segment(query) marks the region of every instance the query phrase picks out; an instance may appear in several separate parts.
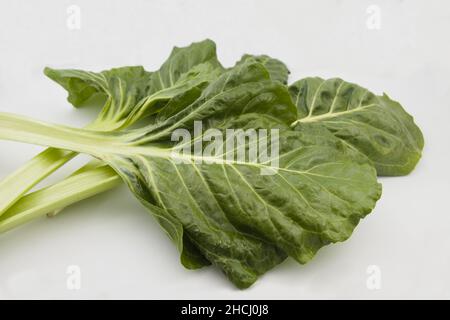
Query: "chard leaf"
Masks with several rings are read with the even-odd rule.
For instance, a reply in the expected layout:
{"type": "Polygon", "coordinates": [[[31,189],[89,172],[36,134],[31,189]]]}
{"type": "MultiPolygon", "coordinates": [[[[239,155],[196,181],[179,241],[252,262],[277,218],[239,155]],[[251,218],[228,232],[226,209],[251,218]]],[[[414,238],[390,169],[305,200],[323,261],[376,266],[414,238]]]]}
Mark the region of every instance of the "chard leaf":
{"type": "Polygon", "coordinates": [[[235,64],[238,65],[249,61],[253,61],[261,63],[268,71],[272,80],[274,81],[278,81],[284,84],[287,84],[290,71],[284,63],[277,59],[272,58],[266,55],[252,55],[246,54],[235,64]]]}
{"type": "Polygon", "coordinates": [[[217,59],[215,44],[210,39],[181,48],[175,47],[168,58],[157,72],[147,72],[140,66],[116,68],[98,73],[79,70],[59,70],[48,68],[44,71],[47,76],[65,88],[68,92],[68,101],[76,107],[91,104],[93,100],[98,104],[102,105],[103,109],[94,123],[90,125],[91,129],[106,131],[117,130],[131,125],[144,117],[158,112],[165,103],[177,95],[195,88],[202,88],[217,77],[223,69],[217,59]]]}
{"type": "MultiPolygon", "coordinates": [[[[152,73],[145,71],[141,66],[117,68],[98,73],[78,70],[58,70],[46,68],[44,73],[65,88],[69,92],[68,100],[76,107],[87,105],[98,105],[103,107],[97,119],[89,125],[89,129],[101,131],[115,131],[132,125],[140,120],[157,112],[175,96],[179,100],[192,101],[199,96],[202,89],[211,81],[217,78],[223,69],[217,59],[215,45],[212,41],[207,40],[182,48],[174,48],[169,58],[158,71],[152,73]]],[[[47,149],[29,161],[23,166],[4,179],[0,181],[0,216],[17,201],[17,200],[39,182],[74,157],[77,153],[61,151],[54,149],[47,149]]]]}
{"type": "Polygon", "coordinates": [[[317,77],[315,78],[306,78],[296,82],[289,87],[289,91],[298,109],[298,119],[293,125],[301,126],[306,123],[324,126],[336,136],[368,157],[376,168],[379,176],[394,176],[405,175],[411,172],[419,161],[424,144],[423,136],[413,119],[402,107],[399,103],[391,99],[385,94],[379,96],[355,84],[336,78],[325,80],[317,77]]]}
{"type": "MultiPolygon", "coordinates": [[[[0,114],[0,138],[40,144],[91,154],[110,165],[123,179],[138,199],[146,206],[177,245],[182,254],[181,261],[186,267],[195,268],[211,263],[219,267],[237,287],[246,288],[256,281],[258,277],[290,256],[302,263],[308,262],[323,245],[347,239],[359,221],[372,210],[382,190],[377,182],[375,170],[359,152],[355,152],[324,128],[305,124],[292,131],[289,126],[296,118],[297,111],[285,86],[278,82],[271,81],[269,74],[261,64],[249,61],[227,72],[208,86],[192,104],[182,108],[172,106],[176,113],[162,114],[154,124],[130,131],[108,132],[97,132],[52,125],[6,114],[0,114]],[[228,140],[227,129],[279,129],[279,139],[273,143],[279,147],[278,166],[269,161],[249,161],[226,156],[231,150],[219,151],[212,155],[205,153],[210,144],[203,145],[201,154],[180,152],[180,143],[171,141],[170,136],[174,129],[183,128],[194,133],[193,121],[200,121],[206,128],[215,128],[228,140]],[[271,171],[273,175],[261,175],[262,170],[271,171]]],[[[195,146],[200,137],[195,136],[181,143],[185,146],[195,146]]],[[[243,144],[246,151],[254,141],[245,139],[243,144]]],[[[260,146],[264,138],[258,135],[256,143],[260,146]]]]}

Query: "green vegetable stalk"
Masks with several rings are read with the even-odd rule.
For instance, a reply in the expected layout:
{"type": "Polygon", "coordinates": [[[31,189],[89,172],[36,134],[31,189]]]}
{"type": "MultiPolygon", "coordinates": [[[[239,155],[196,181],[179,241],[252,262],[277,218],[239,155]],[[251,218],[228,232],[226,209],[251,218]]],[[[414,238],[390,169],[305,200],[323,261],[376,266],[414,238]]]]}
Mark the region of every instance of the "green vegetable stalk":
{"type": "Polygon", "coordinates": [[[18,201],[0,217],[0,234],[22,225],[37,218],[45,215],[50,212],[66,207],[72,204],[113,188],[118,185],[120,185],[122,181],[118,175],[111,168],[106,165],[102,165],[77,174],[51,186],[24,196],[18,201]]]}

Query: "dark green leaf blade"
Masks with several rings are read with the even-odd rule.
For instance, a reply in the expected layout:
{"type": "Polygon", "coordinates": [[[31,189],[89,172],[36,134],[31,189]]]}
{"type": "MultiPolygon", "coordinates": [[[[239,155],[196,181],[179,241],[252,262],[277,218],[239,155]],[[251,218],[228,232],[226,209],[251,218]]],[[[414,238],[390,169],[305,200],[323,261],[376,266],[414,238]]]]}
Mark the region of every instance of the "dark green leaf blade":
{"type": "Polygon", "coordinates": [[[326,80],[319,78],[306,78],[292,84],[289,88],[292,97],[298,109],[298,120],[294,123],[300,126],[305,123],[314,123],[325,127],[338,137],[367,156],[374,164],[379,176],[395,176],[408,174],[413,170],[420,158],[424,143],[423,136],[413,119],[402,107],[399,103],[390,99],[387,95],[379,96],[375,95],[366,89],[352,83],[346,82],[341,79],[335,78],[326,80]]]}
{"type": "Polygon", "coordinates": [[[45,74],[66,89],[69,94],[68,99],[74,106],[79,107],[87,104],[94,100],[97,104],[102,106],[102,110],[95,122],[89,127],[96,130],[111,131],[127,127],[148,116],[157,113],[170,99],[183,93],[195,89],[200,90],[210,82],[214,80],[222,73],[223,69],[217,59],[215,45],[210,39],[181,48],[174,48],[170,56],[157,72],[147,72],[141,66],[116,68],[98,73],[79,70],[59,70],[48,68],[44,70],[45,74]]]}
{"type": "Polygon", "coordinates": [[[88,103],[94,96],[100,96],[104,99],[100,101],[100,106],[103,106],[109,96],[113,96],[118,93],[121,94],[121,92],[114,92],[115,86],[119,85],[118,79],[121,79],[122,83],[128,84],[127,89],[128,93],[136,94],[140,92],[140,96],[145,95],[152,73],[147,71],[141,66],[131,66],[116,68],[100,72],[95,72],[73,69],[55,69],[47,67],[43,70],[45,75],[62,86],[68,93],[68,101],[75,107],[82,107],[88,103]],[[116,83],[110,84],[111,79],[115,79],[116,83]]]}
{"type": "Polygon", "coordinates": [[[272,80],[274,81],[278,81],[284,84],[287,84],[290,71],[284,63],[279,60],[266,55],[253,55],[245,54],[236,64],[236,66],[249,61],[255,61],[261,63],[268,71],[272,80]]]}
{"type": "Polygon", "coordinates": [[[308,262],[320,248],[327,244],[347,239],[360,219],[372,210],[381,193],[374,169],[363,155],[349,147],[323,127],[312,124],[305,124],[293,130],[288,129],[296,113],[291,101],[286,98],[286,89],[281,85],[269,81],[260,64],[253,62],[248,62],[226,73],[204,90],[202,97],[174,116],[161,118],[158,128],[145,128],[143,133],[135,132],[129,137],[134,146],[154,147],[153,143],[167,140],[170,133],[177,128],[191,128],[194,121],[203,120],[206,129],[212,127],[224,130],[228,128],[269,128],[276,127],[282,130],[280,145],[280,173],[273,176],[262,176],[259,171],[260,167],[245,163],[207,164],[175,164],[171,159],[170,145],[158,146],[156,153],[125,157],[121,155],[110,163],[121,174],[141,200],[162,209],[165,214],[179,221],[197,248],[208,260],[222,268],[229,278],[239,287],[248,287],[260,275],[273,267],[289,255],[302,263],[308,262]],[[138,188],[130,181],[130,175],[136,181],[140,181],[138,188]],[[145,196],[138,196],[144,190],[145,196]]]}
{"type": "MultiPolygon", "coordinates": [[[[301,263],[307,263],[321,247],[330,243],[346,240],[360,220],[372,210],[381,193],[374,168],[362,157],[352,157],[345,144],[330,134],[318,139],[317,127],[306,125],[296,131],[280,128],[280,162],[275,175],[261,175],[261,167],[270,168],[270,165],[235,161],[222,161],[223,154],[218,156],[217,163],[197,163],[198,157],[192,156],[187,163],[178,163],[173,160],[178,155],[166,147],[154,147],[144,143],[149,149],[142,148],[142,153],[124,156],[127,152],[110,158],[109,162],[128,183],[141,201],[159,207],[166,216],[179,221],[191,241],[208,260],[221,268],[234,284],[242,288],[248,287],[261,275],[282,261],[287,254],[301,263]],[[140,180],[139,187],[131,181],[140,180]]],[[[249,122],[249,128],[255,128],[262,119],[249,122]]]]}
{"type": "Polygon", "coordinates": [[[207,39],[200,42],[195,42],[186,47],[174,47],[170,55],[158,71],[156,71],[152,74],[150,86],[150,94],[173,86],[180,80],[193,73],[200,72],[202,68],[207,67],[211,71],[215,69],[223,69],[223,68],[217,58],[215,43],[211,40],[207,39]]]}
{"type": "MultiPolygon", "coordinates": [[[[293,130],[289,127],[297,116],[297,110],[291,99],[286,87],[279,82],[270,81],[269,74],[261,64],[251,61],[225,73],[202,91],[197,100],[182,108],[173,106],[173,110],[153,124],[129,131],[101,132],[60,127],[5,114],[0,114],[0,136],[35,143],[44,144],[90,154],[102,160],[115,169],[136,196],[153,214],[181,251],[181,260],[186,267],[195,268],[211,263],[221,268],[232,282],[241,288],[246,288],[256,281],[258,277],[290,256],[302,263],[308,262],[320,248],[327,244],[347,239],[359,221],[373,209],[382,189],[376,180],[376,172],[367,159],[320,125],[304,123],[293,130]],[[257,162],[223,156],[236,148],[219,150],[214,156],[206,152],[209,142],[202,145],[202,155],[180,152],[180,144],[171,140],[174,129],[185,129],[191,136],[184,144],[189,146],[196,145],[199,137],[195,135],[194,121],[201,121],[205,129],[214,128],[223,135],[222,146],[228,141],[227,129],[278,129],[279,137],[275,142],[279,149],[278,164],[259,158],[257,162]],[[263,169],[274,174],[261,174],[263,169]]],[[[255,142],[245,139],[240,145],[248,151],[255,142]]],[[[263,137],[257,136],[256,146],[262,145],[263,137]]]]}
{"type": "Polygon", "coordinates": [[[215,81],[211,82],[209,86],[205,88],[194,102],[190,99],[174,99],[158,114],[154,124],[147,128],[147,142],[167,139],[172,133],[174,129],[184,128],[189,129],[193,128],[194,121],[208,120],[208,126],[222,127],[225,119],[235,118],[235,120],[242,119],[235,116],[243,114],[251,115],[260,114],[270,115],[277,121],[288,124],[296,120],[296,109],[285,87],[280,83],[271,81],[269,73],[263,65],[254,61],[247,61],[225,72],[215,81]]]}

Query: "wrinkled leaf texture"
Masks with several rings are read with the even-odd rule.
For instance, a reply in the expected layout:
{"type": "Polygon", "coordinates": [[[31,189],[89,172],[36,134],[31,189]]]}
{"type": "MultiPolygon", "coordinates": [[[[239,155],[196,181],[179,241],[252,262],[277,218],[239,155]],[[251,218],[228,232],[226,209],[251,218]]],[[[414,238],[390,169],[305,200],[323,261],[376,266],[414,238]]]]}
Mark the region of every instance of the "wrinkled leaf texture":
{"type": "MultiPolygon", "coordinates": [[[[262,64],[250,59],[225,73],[206,87],[195,100],[173,99],[157,114],[154,123],[139,129],[110,133],[77,130],[40,123],[23,125],[29,130],[24,139],[28,142],[44,144],[90,154],[103,160],[116,170],[139,200],[147,207],[181,251],[181,261],[187,268],[197,268],[211,263],[219,267],[237,287],[246,288],[256,281],[258,277],[290,256],[302,264],[308,262],[320,248],[327,244],[346,240],[360,220],[372,210],[381,193],[381,186],[377,183],[375,170],[366,158],[322,127],[306,123],[291,131],[290,127],[298,118],[298,112],[286,88],[281,82],[271,80],[270,73],[262,64]],[[191,131],[194,121],[202,121],[204,128],[216,128],[223,131],[229,128],[276,128],[280,129],[279,150],[279,168],[270,168],[271,164],[224,160],[219,151],[213,163],[197,163],[199,155],[188,155],[172,152],[178,146],[169,140],[174,129],[184,128],[191,131]],[[260,175],[260,168],[278,169],[274,175],[260,175]],[[174,158],[184,159],[188,163],[174,164],[174,158]]],[[[12,137],[7,125],[0,125],[5,136],[12,137]]],[[[13,139],[20,140],[18,133],[13,139]]]]}
{"type": "Polygon", "coordinates": [[[302,79],[289,86],[290,93],[298,109],[298,120],[294,123],[300,126],[305,123],[319,125],[328,129],[336,136],[353,148],[357,149],[368,157],[377,169],[378,176],[393,176],[406,175],[413,170],[420,158],[424,144],[423,136],[413,119],[403,108],[399,103],[391,99],[385,94],[381,96],[376,95],[364,88],[337,78],[325,80],[320,77],[302,79]]]}
{"type": "Polygon", "coordinates": [[[215,43],[209,39],[180,48],[176,46],[160,69],[154,72],[148,72],[141,66],[135,66],[116,68],[96,73],[88,71],[69,69],[57,69],[45,68],[44,73],[68,91],[68,100],[74,107],[81,107],[87,105],[101,106],[102,109],[96,121],[88,127],[100,131],[111,131],[125,128],[146,117],[155,114],[172,98],[187,92],[191,94],[198,92],[223,72],[223,68],[217,59],[215,43]]]}

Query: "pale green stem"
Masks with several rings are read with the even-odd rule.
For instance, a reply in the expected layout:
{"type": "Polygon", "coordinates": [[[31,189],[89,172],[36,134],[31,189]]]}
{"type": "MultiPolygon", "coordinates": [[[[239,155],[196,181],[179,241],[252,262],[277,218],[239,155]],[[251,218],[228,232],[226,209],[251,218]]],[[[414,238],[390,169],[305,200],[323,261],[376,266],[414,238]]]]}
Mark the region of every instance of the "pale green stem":
{"type": "MultiPolygon", "coordinates": [[[[67,206],[76,202],[107,190],[121,183],[121,179],[112,168],[106,165],[101,166],[97,163],[90,163],[79,170],[73,175],[54,185],[24,196],[0,217],[0,232],[6,231],[23,224],[38,217],[67,206]]],[[[72,150],[76,152],[87,153],[99,157],[105,152],[113,152],[121,143],[117,142],[117,138],[103,133],[54,125],[7,113],[0,113],[0,139],[5,139],[54,147],[60,149],[72,150]]]]}
{"type": "Polygon", "coordinates": [[[72,204],[118,186],[122,181],[112,168],[106,165],[80,172],[75,175],[69,177],[60,182],[24,196],[0,217],[0,233],[2,233],[24,224],[34,219],[45,215],[49,212],[66,207],[72,204]]]}
{"type": "MultiPolygon", "coordinates": [[[[0,216],[19,199],[38,183],[76,156],[77,152],[72,152],[49,148],[39,154],[29,161],[23,166],[0,181],[0,216]]],[[[110,123],[105,121],[104,117],[99,117],[92,123],[86,127],[88,129],[102,131],[113,131],[129,125],[142,118],[144,114],[150,114],[149,109],[159,101],[170,97],[170,91],[178,88],[175,85],[173,88],[161,90],[146,99],[139,108],[137,108],[130,119],[119,121],[115,120],[110,123]]],[[[180,88],[183,84],[182,82],[179,86],[180,88]]]]}
{"type": "Polygon", "coordinates": [[[9,175],[0,181],[0,192],[1,196],[0,207],[0,216],[22,196],[30,190],[34,186],[66,163],[78,154],[77,153],[68,151],[60,150],[52,148],[48,148],[33,158],[20,168],[9,175]]]}
{"type": "Polygon", "coordinates": [[[64,126],[50,124],[25,117],[8,113],[0,113],[0,139],[4,139],[9,140],[57,148],[76,152],[89,154],[95,157],[99,158],[106,153],[114,154],[117,149],[125,146],[116,137],[108,134],[81,129],[76,129],[64,126]]]}
{"type": "MultiPolygon", "coordinates": [[[[53,148],[48,148],[34,157],[18,169],[0,181],[0,216],[33,187],[69,161],[74,158],[77,154],[76,152],[61,150],[53,148]]],[[[98,127],[94,124],[87,127],[93,130],[100,129],[101,122],[98,127]]]]}
{"type": "MultiPolygon", "coordinates": [[[[69,176],[65,179],[73,177],[77,175],[91,170],[101,166],[102,164],[103,163],[99,161],[94,159],[82,167],[75,171],[69,176]]],[[[48,218],[49,217],[53,217],[60,213],[64,208],[65,207],[62,207],[47,213],[48,218]]]]}

